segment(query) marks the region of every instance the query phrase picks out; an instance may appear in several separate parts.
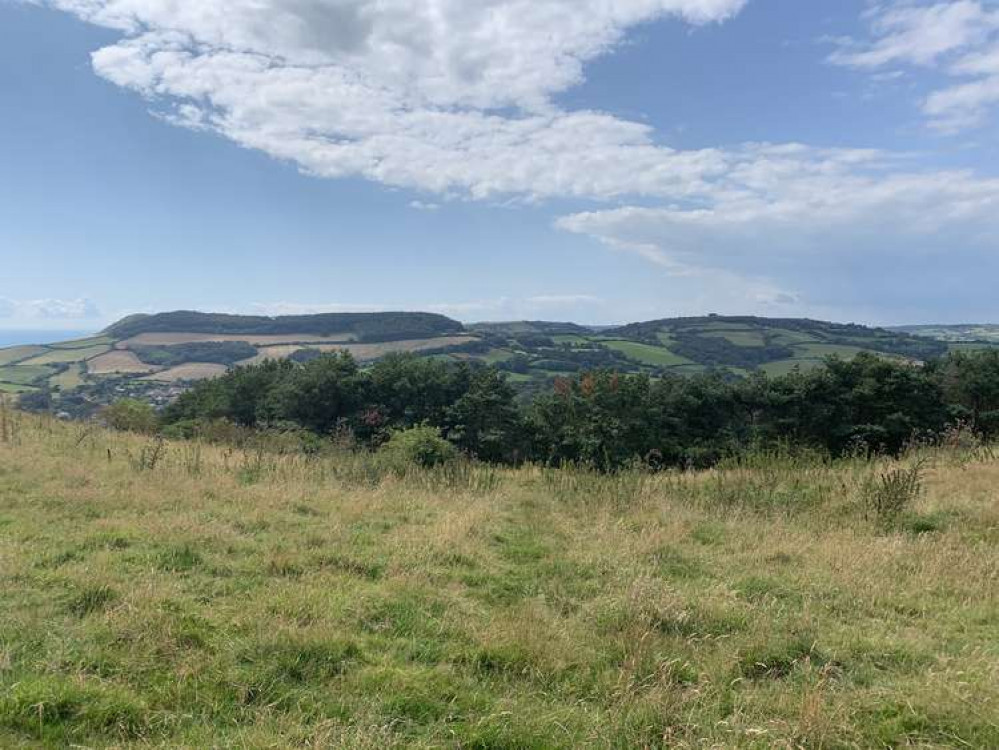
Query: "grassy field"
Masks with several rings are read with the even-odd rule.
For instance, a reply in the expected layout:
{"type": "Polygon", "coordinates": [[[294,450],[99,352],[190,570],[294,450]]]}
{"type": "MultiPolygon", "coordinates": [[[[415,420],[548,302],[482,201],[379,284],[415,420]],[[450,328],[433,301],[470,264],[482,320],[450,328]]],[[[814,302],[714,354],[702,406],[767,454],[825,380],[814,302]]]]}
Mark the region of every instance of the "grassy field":
{"type": "Polygon", "coordinates": [[[28,359],[48,351],[45,347],[27,345],[29,346],[19,346],[0,349],[0,366],[10,364],[28,359]]]}
{"type": "Polygon", "coordinates": [[[4,382],[0,381],[0,393],[4,393],[15,394],[28,392],[36,390],[34,387],[4,382]]]}
{"type": "Polygon", "coordinates": [[[690,360],[676,354],[665,348],[636,342],[621,340],[604,340],[600,342],[610,348],[621,352],[634,361],[655,366],[673,367],[693,364],[690,360]]]}
{"type": "Polygon", "coordinates": [[[942,452],[926,456],[924,494],[891,525],[868,519],[861,500],[871,479],[891,466],[857,461],[831,465],[777,457],[703,474],[597,476],[578,471],[468,467],[396,476],[364,456],[304,457],[153,440],[3,412],[0,417],[0,747],[175,748],[749,748],[999,747],[999,463],[984,452],[942,452]]]}
{"type": "Polygon", "coordinates": [[[156,367],[143,363],[132,351],[113,350],[88,361],[87,368],[89,373],[98,375],[122,373],[133,374],[145,374],[155,371],[156,367]]]}
{"type": "Polygon", "coordinates": [[[88,349],[92,347],[103,345],[112,345],[113,339],[108,336],[96,336],[90,338],[73,340],[51,344],[50,343],[49,348],[56,349],[88,349]]]}
{"type": "Polygon", "coordinates": [[[85,382],[84,374],[86,366],[85,362],[71,365],[63,372],[50,378],[48,382],[51,387],[60,389],[62,391],[69,391],[79,386],[85,382]]]}
{"type": "Polygon", "coordinates": [[[225,374],[229,369],[226,365],[210,363],[187,363],[145,376],[142,380],[151,380],[163,382],[173,382],[208,379],[218,377],[225,374]]]}
{"type": "Polygon", "coordinates": [[[96,357],[108,351],[111,347],[106,344],[100,344],[81,348],[53,349],[29,360],[24,360],[23,365],[35,365],[69,363],[79,362],[96,357]]]}
{"type": "Polygon", "coordinates": [[[765,345],[766,341],[762,331],[735,330],[729,331],[717,330],[705,333],[705,337],[710,337],[722,338],[737,346],[750,347],[761,347],[765,345]]]}
{"type": "Polygon", "coordinates": [[[30,385],[53,374],[56,371],[51,367],[43,365],[24,365],[16,366],[0,367],[0,382],[10,383],[16,385],[30,385]]]}

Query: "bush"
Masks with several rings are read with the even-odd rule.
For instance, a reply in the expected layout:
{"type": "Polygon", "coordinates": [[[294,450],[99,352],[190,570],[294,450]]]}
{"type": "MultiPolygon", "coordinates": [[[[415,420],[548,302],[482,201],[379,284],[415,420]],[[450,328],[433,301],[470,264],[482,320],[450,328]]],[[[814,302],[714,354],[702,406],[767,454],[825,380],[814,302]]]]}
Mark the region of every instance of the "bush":
{"type": "Polygon", "coordinates": [[[154,408],[149,404],[141,400],[128,398],[117,401],[106,408],[103,413],[103,418],[108,426],[117,430],[150,434],[156,432],[158,425],[158,419],[154,408]]]}
{"type": "Polygon", "coordinates": [[[454,463],[458,458],[459,452],[453,445],[443,438],[437,428],[427,425],[422,425],[393,433],[389,440],[380,450],[380,454],[386,458],[393,467],[402,468],[409,466],[418,466],[422,468],[429,468],[454,463]]]}

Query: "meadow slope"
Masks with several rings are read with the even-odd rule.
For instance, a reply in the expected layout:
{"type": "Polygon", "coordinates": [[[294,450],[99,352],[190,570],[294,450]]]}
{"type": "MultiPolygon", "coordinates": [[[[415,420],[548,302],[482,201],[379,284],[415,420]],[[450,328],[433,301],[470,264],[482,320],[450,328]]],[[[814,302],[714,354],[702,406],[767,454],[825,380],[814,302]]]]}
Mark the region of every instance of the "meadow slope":
{"type": "Polygon", "coordinates": [[[597,476],[582,471],[465,467],[397,476],[362,455],[305,456],[166,442],[3,411],[0,425],[0,747],[125,748],[738,748],[999,747],[999,463],[989,451],[943,450],[924,455],[925,493],[890,527],[867,518],[861,503],[865,481],[890,467],[858,460],[833,464],[776,457],[699,474],[597,476]]]}

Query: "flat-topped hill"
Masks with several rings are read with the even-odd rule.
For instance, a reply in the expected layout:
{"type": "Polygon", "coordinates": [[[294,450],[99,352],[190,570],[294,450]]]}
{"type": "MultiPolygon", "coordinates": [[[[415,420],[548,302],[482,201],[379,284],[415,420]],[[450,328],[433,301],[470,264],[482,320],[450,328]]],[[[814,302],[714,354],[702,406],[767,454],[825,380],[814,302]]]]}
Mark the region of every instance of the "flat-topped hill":
{"type": "Polygon", "coordinates": [[[335,313],[270,317],[207,313],[191,311],[178,311],[151,315],[132,315],[108,327],[103,333],[117,339],[125,339],[145,333],[179,332],[238,335],[271,335],[312,334],[327,337],[350,335],[360,341],[390,341],[461,333],[465,328],[459,322],[438,314],[413,312],[335,313]]]}

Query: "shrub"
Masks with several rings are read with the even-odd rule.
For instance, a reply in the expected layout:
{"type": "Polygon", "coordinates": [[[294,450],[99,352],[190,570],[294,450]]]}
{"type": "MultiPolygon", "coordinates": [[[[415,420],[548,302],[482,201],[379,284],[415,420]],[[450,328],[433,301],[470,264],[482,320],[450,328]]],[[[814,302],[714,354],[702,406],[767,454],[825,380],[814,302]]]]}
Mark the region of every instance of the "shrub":
{"type": "Polygon", "coordinates": [[[418,466],[422,468],[430,468],[454,463],[458,457],[458,451],[453,445],[443,438],[437,428],[427,425],[423,425],[395,432],[388,441],[380,450],[380,454],[386,458],[391,466],[398,468],[409,466],[418,466]]]}
{"type": "Polygon", "coordinates": [[[158,421],[156,413],[150,404],[137,399],[126,398],[117,401],[106,408],[103,413],[103,417],[108,426],[117,430],[149,434],[157,431],[158,421]]]}

